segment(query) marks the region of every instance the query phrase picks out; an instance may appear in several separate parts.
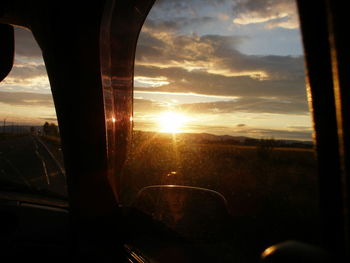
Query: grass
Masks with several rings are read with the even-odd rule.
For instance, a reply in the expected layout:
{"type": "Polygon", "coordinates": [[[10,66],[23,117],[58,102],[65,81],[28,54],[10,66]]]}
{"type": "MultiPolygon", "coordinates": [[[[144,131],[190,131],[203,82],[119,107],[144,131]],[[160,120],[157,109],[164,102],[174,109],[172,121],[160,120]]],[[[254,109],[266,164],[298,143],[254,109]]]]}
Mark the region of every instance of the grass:
{"type": "Polygon", "coordinates": [[[121,198],[126,203],[130,203],[135,197],[138,191],[145,186],[163,184],[165,175],[175,171],[180,179],[179,184],[183,184],[211,189],[219,192],[225,196],[229,205],[229,211],[234,219],[244,222],[242,227],[253,233],[256,250],[260,250],[272,244],[290,239],[294,239],[316,244],[319,242],[317,173],[315,155],[312,148],[286,148],[216,144],[194,143],[185,142],[180,140],[174,143],[161,137],[139,137],[134,140],[122,179],[121,198]]]}
{"type": "Polygon", "coordinates": [[[22,137],[27,135],[27,133],[0,133],[0,141],[3,141],[8,140],[14,138],[22,137]]]}

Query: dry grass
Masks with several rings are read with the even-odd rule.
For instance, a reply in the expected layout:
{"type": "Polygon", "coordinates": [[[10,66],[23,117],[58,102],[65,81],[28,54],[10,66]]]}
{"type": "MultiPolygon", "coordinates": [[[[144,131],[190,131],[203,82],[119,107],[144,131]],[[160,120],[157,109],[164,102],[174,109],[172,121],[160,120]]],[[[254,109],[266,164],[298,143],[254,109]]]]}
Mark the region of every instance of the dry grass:
{"type": "Polygon", "coordinates": [[[312,149],[296,148],[283,148],[247,146],[216,144],[194,144],[178,141],[174,143],[163,138],[146,138],[148,139],[136,138],[129,155],[128,161],[122,177],[121,197],[125,203],[130,203],[135,197],[138,191],[146,186],[161,184],[163,179],[168,173],[175,171],[180,175],[186,185],[196,186],[211,189],[219,192],[225,196],[228,202],[231,215],[237,219],[241,218],[245,222],[250,222],[245,226],[258,235],[264,235],[264,241],[259,249],[264,246],[288,239],[296,239],[314,243],[318,241],[318,196],[316,162],[314,153],[312,149]]]}

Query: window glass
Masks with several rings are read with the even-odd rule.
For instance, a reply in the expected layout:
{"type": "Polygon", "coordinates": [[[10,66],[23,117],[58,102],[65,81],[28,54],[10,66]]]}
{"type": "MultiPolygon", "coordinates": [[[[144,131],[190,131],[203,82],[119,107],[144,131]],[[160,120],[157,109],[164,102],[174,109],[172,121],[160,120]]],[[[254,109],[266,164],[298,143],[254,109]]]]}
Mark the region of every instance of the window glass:
{"type": "Polygon", "coordinates": [[[56,114],[46,70],[40,49],[30,31],[26,29],[15,27],[15,59],[13,68],[9,75],[0,83],[0,118],[1,122],[0,133],[0,192],[14,192],[30,194],[39,194],[43,196],[65,198],[67,194],[65,173],[56,114]]]}
{"type": "Polygon", "coordinates": [[[318,203],[316,163],[312,139],[313,130],[305,85],[304,60],[296,4],[291,0],[276,1],[230,0],[210,1],[204,0],[180,1],[164,0],[156,2],[146,20],[140,35],[136,54],[134,84],[134,127],[132,148],[122,177],[121,198],[125,205],[136,207],[182,236],[199,242],[205,252],[217,257],[215,262],[231,262],[235,259],[257,260],[263,250],[269,246],[287,240],[296,240],[318,244],[318,203]]]}

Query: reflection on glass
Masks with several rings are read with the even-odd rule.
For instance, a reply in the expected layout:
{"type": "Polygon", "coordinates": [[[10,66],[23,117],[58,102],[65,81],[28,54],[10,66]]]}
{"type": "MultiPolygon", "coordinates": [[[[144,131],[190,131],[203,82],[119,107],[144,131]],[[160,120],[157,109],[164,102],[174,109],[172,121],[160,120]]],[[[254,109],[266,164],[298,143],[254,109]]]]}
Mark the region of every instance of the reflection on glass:
{"type": "MultiPolygon", "coordinates": [[[[174,191],[170,192],[170,191],[164,195],[166,206],[166,208],[169,212],[169,216],[170,216],[167,220],[169,225],[173,226],[174,225],[175,226],[183,219],[184,215],[184,208],[186,196],[186,193],[184,193],[180,191],[174,191]]],[[[166,216],[162,216],[160,217],[164,217],[166,216]]]]}
{"type": "Polygon", "coordinates": [[[222,195],[217,192],[203,188],[195,187],[172,185],[160,185],[156,186],[151,186],[143,188],[138,194],[133,206],[152,217],[153,219],[162,223],[183,237],[193,240],[207,240],[213,237],[213,233],[219,238],[224,239],[224,231],[218,231],[219,229],[227,231],[229,229],[226,224],[229,217],[226,200],[222,195]]]}
{"type": "Polygon", "coordinates": [[[30,31],[22,28],[15,28],[15,40],[16,50],[14,66],[11,72],[0,84],[0,118],[1,122],[0,137],[0,192],[22,193],[65,199],[67,194],[65,172],[64,168],[60,137],[57,120],[49,83],[41,51],[30,31]]]}
{"type": "MultiPolygon", "coordinates": [[[[215,245],[208,245],[205,250],[214,252],[218,246],[225,248],[217,262],[232,262],[235,248],[239,247],[250,260],[259,260],[259,253],[272,244],[291,239],[318,244],[318,210],[316,166],[312,140],[312,124],[306,95],[304,65],[298,20],[295,2],[291,0],[281,1],[242,1],[238,0],[208,1],[204,0],[180,1],[163,0],[156,3],[145,22],[139,38],[135,63],[134,124],[133,144],[123,173],[120,192],[125,205],[132,204],[138,199],[140,190],[155,185],[176,185],[205,188],[216,191],[225,197],[233,233],[231,237],[215,245]],[[170,178],[179,178],[179,182],[166,182],[170,178]]],[[[176,224],[184,214],[182,210],[190,201],[189,195],[180,196],[177,192],[169,192],[161,197],[166,208],[159,206],[162,211],[169,211],[171,224],[176,224]]],[[[193,207],[189,211],[192,218],[201,213],[193,207]]],[[[202,226],[201,231],[206,232],[206,228],[202,226]]]]}

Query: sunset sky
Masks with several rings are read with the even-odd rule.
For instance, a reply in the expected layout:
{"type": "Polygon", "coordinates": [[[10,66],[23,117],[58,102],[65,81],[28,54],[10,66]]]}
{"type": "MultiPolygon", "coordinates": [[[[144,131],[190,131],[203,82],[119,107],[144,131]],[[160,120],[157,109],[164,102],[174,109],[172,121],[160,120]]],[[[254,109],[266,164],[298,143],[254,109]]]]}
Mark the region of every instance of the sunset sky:
{"type": "MultiPolygon", "coordinates": [[[[311,121],[306,98],[303,52],[295,3],[289,0],[158,0],[152,9],[141,32],[137,49],[135,68],[134,119],[136,129],[157,131],[166,130],[160,123],[164,116],[181,116],[185,120],[179,128],[179,132],[202,132],[222,135],[245,136],[261,138],[291,139],[310,140],[312,134],[311,121]]],[[[30,32],[22,29],[16,29],[16,62],[12,73],[0,85],[0,120],[7,118],[8,122],[39,123],[55,120],[55,115],[48,81],[40,50],[35,43],[30,32]]]]}

